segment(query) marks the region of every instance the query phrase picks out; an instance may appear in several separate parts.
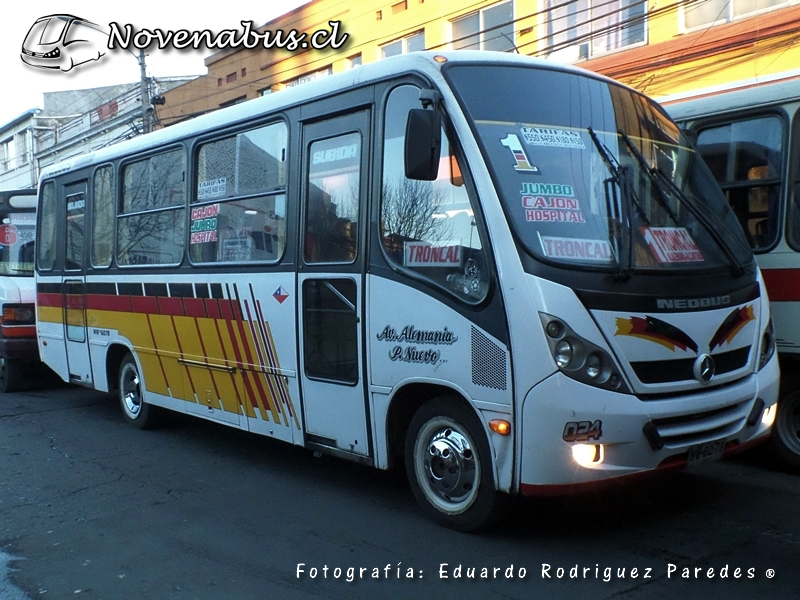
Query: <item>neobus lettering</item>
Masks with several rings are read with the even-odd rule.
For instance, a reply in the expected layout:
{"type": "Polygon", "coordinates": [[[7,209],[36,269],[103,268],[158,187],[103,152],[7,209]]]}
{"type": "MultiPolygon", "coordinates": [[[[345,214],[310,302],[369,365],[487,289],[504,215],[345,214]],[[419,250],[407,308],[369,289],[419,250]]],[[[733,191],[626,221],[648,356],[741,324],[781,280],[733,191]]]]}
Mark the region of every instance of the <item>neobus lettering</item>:
{"type": "Polygon", "coordinates": [[[724,306],[731,303],[731,299],[730,295],[721,295],[723,296],[689,299],[657,299],[657,307],[665,309],[689,309],[706,308],[714,306],[724,306]]]}

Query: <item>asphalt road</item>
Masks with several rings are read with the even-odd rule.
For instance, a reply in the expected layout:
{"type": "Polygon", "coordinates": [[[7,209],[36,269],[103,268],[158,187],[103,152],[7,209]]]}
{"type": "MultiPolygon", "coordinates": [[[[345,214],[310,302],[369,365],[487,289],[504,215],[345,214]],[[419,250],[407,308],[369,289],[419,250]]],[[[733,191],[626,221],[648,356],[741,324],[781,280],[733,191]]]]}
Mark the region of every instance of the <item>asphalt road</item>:
{"type": "Polygon", "coordinates": [[[221,426],[178,415],[160,430],[142,432],[125,425],[116,403],[103,394],[63,387],[0,395],[0,600],[99,599],[111,600],[325,598],[612,598],[641,599],[682,598],[794,598],[800,583],[800,478],[776,471],[756,454],[586,496],[521,502],[495,530],[479,535],[457,533],[432,525],[419,514],[405,480],[389,474],[221,426]]]}

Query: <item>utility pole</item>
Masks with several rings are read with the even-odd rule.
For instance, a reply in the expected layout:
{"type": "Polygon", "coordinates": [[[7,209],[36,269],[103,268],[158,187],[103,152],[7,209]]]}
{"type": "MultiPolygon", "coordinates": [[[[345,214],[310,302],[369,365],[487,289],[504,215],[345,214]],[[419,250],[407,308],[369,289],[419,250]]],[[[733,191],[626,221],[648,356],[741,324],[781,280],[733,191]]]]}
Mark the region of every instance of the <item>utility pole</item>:
{"type": "Polygon", "coordinates": [[[145,54],[143,49],[140,48],[138,60],[140,68],[140,84],[141,106],[142,128],[145,134],[152,131],[152,123],[151,116],[152,108],[150,104],[148,80],[146,74],[145,54]]]}

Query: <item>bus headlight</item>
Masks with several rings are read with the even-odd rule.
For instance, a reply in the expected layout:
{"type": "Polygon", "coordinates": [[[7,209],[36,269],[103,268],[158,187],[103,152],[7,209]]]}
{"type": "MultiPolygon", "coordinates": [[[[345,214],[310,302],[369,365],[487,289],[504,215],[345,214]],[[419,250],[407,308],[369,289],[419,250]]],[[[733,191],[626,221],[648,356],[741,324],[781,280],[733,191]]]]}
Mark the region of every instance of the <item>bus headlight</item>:
{"type": "Polygon", "coordinates": [[[631,393],[610,354],[600,347],[579,336],[562,320],[544,313],[540,313],[540,317],[556,365],[561,372],[574,379],[590,385],[624,393],[631,393]]]}
{"type": "Polygon", "coordinates": [[[770,318],[766,329],[762,337],[760,346],[758,370],[761,370],[770,360],[775,353],[776,345],[773,323],[772,319],[770,318]]]}
{"type": "Polygon", "coordinates": [[[568,340],[561,340],[556,345],[554,352],[554,357],[557,365],[562,369],[568,369],[574,358],[574,349],[568,340]]]}

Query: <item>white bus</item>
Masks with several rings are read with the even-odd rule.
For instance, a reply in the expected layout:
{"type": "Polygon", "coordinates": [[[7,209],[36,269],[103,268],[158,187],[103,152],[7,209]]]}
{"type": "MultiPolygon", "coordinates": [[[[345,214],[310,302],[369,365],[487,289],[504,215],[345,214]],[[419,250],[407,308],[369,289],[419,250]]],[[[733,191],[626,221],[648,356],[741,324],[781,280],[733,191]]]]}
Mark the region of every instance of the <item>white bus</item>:
{"type": "Polygon", "coordinates": [[[35,189],[0,190],[0,393],[17,391],[25,382],[26,376],[31,366],[39,364],[38,344],[36,339],[35,314],[34,245],[37,197],[35,189]]]}
{"type": "Polygon", "coordinates": [[[37,322],[41,356],[64,380],[118,394],[124,417],[135,427],[148,427],[163,408],[184,412],[383,469],[405,464],[412,489],[425,514],[445,526],[468,531],[486,523],[506,494],[556,494],[617,478],[714,459],[764,441],[770,431],[780,380],[766,296],[752,252],[709,171],[659,106],[631,89],[585,71],[514,55],[463,51],[441,54],[422,52],[391,58],[229,108],[47,168],[41,172],[37,251],[37,322]]]}
{"type": "Polygon", "coordinates": [[[800,77],[666,104],[667,111],[696,139],[696,145],[725,194],[757,258],[770,298],[782,371],[781,401],[769,447],[785,467],[800,472],[800,382],[798,370],[800,355],[800,209],[800,97],[800,77]]]}

